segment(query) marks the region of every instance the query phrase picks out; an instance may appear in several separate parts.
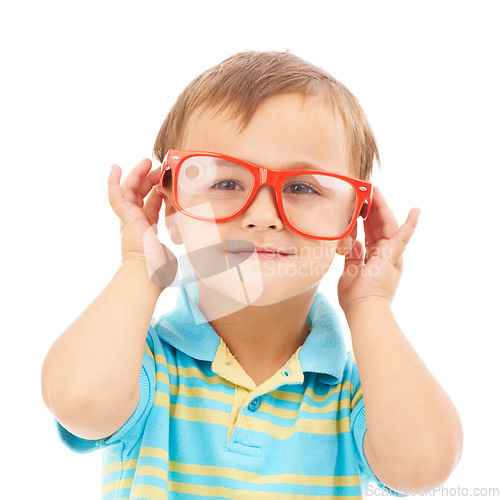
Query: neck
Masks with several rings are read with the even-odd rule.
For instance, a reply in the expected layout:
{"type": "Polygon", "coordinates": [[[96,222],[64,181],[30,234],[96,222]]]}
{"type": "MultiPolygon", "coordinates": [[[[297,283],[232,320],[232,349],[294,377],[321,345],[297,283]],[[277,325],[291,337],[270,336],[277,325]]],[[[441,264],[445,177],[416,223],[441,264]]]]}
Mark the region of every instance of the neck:
{"type": "Polygon", "coordinates": [[[307,317],[317,290],[317,285],[301,294],[275,304],[260,306],[246,306],[237,310],[226,307],[226,310],[236,311],[219,317],[214,310],[213,303],[220,307],[220,297],[214,297],[216,293],[201,282],[198,282],[200,302],[199,308],[209,320],[210,324],[225,343],[233,355],[251,378],[258,384],[273,375],[275,371],[282,367],[305,341],[309,333],[309,328],[307,324],[307,317]]]}

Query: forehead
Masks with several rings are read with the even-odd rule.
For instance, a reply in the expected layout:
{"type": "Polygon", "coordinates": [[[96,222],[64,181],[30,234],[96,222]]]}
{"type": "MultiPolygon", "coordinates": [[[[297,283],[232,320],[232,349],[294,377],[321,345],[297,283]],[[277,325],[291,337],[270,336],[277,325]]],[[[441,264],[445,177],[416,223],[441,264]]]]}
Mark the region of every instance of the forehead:
{"type": "Polygon", "coordinates": [[[284,94],[267,99],[257,109],[249,123],[243,129],[229,111],[217,113],[210,109],[197,111],[188,119],[181,149],[218,152],[269,168],[285,169],[294,164],[310,165],[311,167],[346,175],[353,175],[349,168],[348,143],[341,117],[334,114],[332,103],[322,96],[305,96],[297,94],[284,94]]]}

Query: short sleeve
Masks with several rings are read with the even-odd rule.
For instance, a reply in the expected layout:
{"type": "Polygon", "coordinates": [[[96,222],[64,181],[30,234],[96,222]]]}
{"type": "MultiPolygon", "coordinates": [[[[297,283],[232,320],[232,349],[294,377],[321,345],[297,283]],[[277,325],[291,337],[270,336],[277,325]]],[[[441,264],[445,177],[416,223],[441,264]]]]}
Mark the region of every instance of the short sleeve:
{"type": "Polygon", "coordinates": [[[151,326],[146,341],[143,357],[143,361],[139,380],[140,394],[139,401],[133,413],[122,427],[109,437],[97,440],[89,440],[76,436],[63,427],[60,423],[56,421],[57,431],[62,442],[71,450],[77,453],[88,453],[98,449],[120,443],[126,448],[132,448],[142,435],[149,411],[153,403],[155,387],[155,363],[151,348],[152,347],[151,330],[151,326]]]}

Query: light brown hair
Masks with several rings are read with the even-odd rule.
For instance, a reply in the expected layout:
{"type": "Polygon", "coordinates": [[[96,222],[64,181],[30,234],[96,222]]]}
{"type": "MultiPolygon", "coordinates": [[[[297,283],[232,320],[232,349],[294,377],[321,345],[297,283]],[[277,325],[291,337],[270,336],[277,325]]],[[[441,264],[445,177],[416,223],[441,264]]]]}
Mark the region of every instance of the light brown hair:
{"type": "Polygon", "coordinates": [[[161,162],[169,149],[182,149],[182,140],[186,124],[195,110],[201,111],[209,109],[216,113],[229,112],[242,131],[249,122],[259,105],[268,98],[281,94],[294,93],[305,95],[323,95],[331,100],[333,114],[339,112],[344,124],[350,154],[351,170],[356,177],[365,180],[371,176],[374,157],[379,161],[379,154],[374,134],[362,109],[357,100],[347,88],[322,69],[288,52],[260,52],[250,51],[236,54],[204,72],[190,83],[180,95],[164,121],[157,135],[153,151],[154,156],[161,162]]]}

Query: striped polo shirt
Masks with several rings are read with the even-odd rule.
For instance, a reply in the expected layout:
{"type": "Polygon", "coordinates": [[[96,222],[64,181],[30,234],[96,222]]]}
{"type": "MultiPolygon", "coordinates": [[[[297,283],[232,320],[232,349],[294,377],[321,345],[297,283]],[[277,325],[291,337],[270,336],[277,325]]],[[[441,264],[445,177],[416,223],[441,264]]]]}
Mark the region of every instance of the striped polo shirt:
{"type": "Polygon", "coordinates": [[[110,437],[95,441],[82,439],[70,433],[58,424],[59,435],[68,447],[81,453],[103,448],[102,499],[107,500],[132,499],[246,499],[250,500],[362,498],[362,489],[371,481],[390,492],[373,474],[363,453],[363,440],[366,430],[364,406],[356,363],[351,353],[347,353],[339,321],[332,307],[323,295],[317,293],[307,319],[311,331],[305,342],[281,369],[257,387],[197,308],[198,295],[182,286],[175,308],[150,326],[146,340],[140,379],[141,396],[136,410],[123,427],[110,437]]]}

